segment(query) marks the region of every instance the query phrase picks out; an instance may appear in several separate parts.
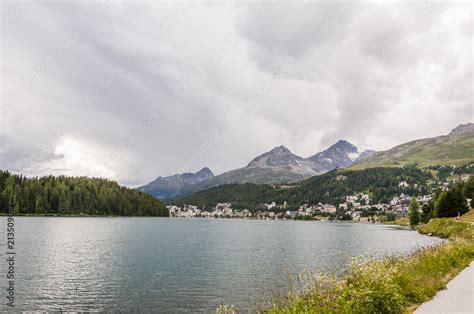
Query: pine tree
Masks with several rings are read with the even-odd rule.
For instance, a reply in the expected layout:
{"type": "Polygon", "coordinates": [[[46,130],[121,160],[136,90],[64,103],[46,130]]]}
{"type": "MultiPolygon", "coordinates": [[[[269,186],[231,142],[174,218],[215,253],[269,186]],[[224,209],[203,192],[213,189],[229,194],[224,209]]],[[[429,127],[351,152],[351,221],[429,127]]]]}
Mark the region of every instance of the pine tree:
{"type": "Polygon", "coordinates": [[[409,211],[409,217],[410,225],[413,227],[419,224],[421,220],[420,212],[419,209],[419,205],[416,199],[416,197],[413,197],[410,204],[409,211]]]}
{"type": "Polygon", "coordinates": [[[438,197],[436,201],[435,206],[436,217],[442,218],[443,217],[455,217],[459,214],[464,214],[467,210],[467,201],[462,192],[460,187],[456,186],[447,191],[443,191],[438,197]]]}
{"type": "MultiPolygon", "coordinates": [[[[13,214],[15,215],[19,215],[20,213],[20,206],[19,202],[15,200],[14,210],[13,214]]],[[[16,195],[15,198],[16,200],[16,195]]]]}
{"type": "Polygon", "coordinates": [[[474,198],[474,176],[471,176],[467,182],[465,184],[463,188],[463,193],[466,198],[474,198]]]}
{"type": "Polygon", "coordinates": [[[433,218],[434,214],[434,203],[432,200],[426,204],[423,205],[422,210],[421,218],[421,222],[426,223],[428,223],[431,218],[433,218]]]}
{"type": "Polygon", "coordinates": [[[43,193],[39,193],[36,198],[35,209],[35,214],[41,215],[45,213],[45,200],[43,195],[41,194],[43,193]]]}

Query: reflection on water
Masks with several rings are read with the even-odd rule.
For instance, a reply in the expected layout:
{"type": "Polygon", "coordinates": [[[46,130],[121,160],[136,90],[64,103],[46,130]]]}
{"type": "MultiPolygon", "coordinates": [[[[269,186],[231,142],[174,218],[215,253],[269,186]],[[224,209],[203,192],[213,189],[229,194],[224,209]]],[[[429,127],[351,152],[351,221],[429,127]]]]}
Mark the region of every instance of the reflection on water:
{"type": "MultiPolygon", "coordinates": [[[[145,218],[44,218],[18,217],[16,221],[16,310],[75,311],[156,311],[164,312],[213,311],[220,304],[235,304],[241,309],[250,309],[270,297],[271,291],[284,292],[287,288],[287,274],[301,272],[305,270],[315,271],[340,272],[345,268],[350,257],[364,255],[376,256],[407,252],[423,246],[437,244],[440,240],[423,236],[413,231],[390,226],[316,222],[237,220],[145,218]]],[[[6,263],[1,263],[2,292],[6,290],[6,263]]],[[[3,249],[6,245],[5,228],[0,228],[0,245],[3,249]]],[[[1,302],[0,311],[7,311],[6,302],[1,302]]],[[[1,222],[5,227],[7,218],[1,217],[1,222]]]]}

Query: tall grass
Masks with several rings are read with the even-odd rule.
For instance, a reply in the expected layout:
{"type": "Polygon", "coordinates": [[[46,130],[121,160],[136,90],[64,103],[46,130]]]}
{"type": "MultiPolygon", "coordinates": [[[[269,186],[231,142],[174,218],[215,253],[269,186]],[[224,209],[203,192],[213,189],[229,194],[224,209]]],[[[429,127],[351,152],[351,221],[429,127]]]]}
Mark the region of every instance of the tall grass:
{"type": "Polygon", "coordinates": [[[346,277],[341,279],[334,277],[320,274],[308,277],[307,282],[302,289],[290,292],[285,300],[275,303],[272,308],[267,311],[271,313],[400,313],[409,312],[417,306],[430,299],[450,281],[459,271],[468,266],[474,258],[474,226],[469,223],[444,218],[431,220],[428,224],[422,225],[417,228],[420,233],[429,234],[451,239],[436,247],[422,249],[407,256],[391,257],[380,260],[353,262],[346,277]]]}
{"type": "Polygon", "coordinates": [[[406,217],[397,217],[395,221],[392,221],[384,222],[384,224],[391,225],[409,226],[410,226],[409,219],[406,217]]]}
{"type": "Polygon", "coordinates": [[[470,222],[474,222],[474,209],[471,209],[470,211],[464,214],[460,217],[460,221],[470,222]]]}
{"type": "MultiPolygon", "coordinates": [[[[405,313],[410,312],[424,302],[429,300],[474,259],[474,226],[469,223],[444,218],[431,220],[428,224],[422,225],[417,228],[420,233],[436,235],[450,240],[438,246],[421,249],[409,255],[394,257],[388,257],[381,260],[366,261],[362,260],[353,260],[346,276],[341,278],[324,274],[316,274],[306,273],[299,277],[296,283],[290,281],[290,291],[285,297],[276,299],[270,307],[261,311],[267,313],[405,313]]],[[[220,307],[216,312],[228,314],[238,312],[234,307],[220,307]]]]}
{"type": "Polygon", "coordinates": [[[348,275],[342,279],[320,274],[313,276],[300,293],[290,292],[285,300],[268,310],[269,313],[401,313],[432,298],[438,290],[442,289],[450,279],[474,259],[474,246],[472,242],[462,239],[456,239],[436,247],[420,250],[408,256],[387,258],[382,260],[367,262],[354,262],[350,268],[348,275]]]}

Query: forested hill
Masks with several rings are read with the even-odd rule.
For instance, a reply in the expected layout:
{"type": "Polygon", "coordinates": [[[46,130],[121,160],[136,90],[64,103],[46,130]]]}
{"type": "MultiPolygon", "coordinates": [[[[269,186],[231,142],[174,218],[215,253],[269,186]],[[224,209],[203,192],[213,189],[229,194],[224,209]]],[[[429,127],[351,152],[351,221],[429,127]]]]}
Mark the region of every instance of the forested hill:
{"type": "Polygon", "coordinates": [[[281,205],[286,200],[290,208],[295,208],[307,202],[311,204],[323,203],[338,204],[344,202],[346,195],[362,192],[369,193],[374,202],[386,202],[394,196],[403,193],[411,195],[420,195],[428,193],[427,182],[433,178],[430,172],[416,168],[371,168],[363,170],[335,170],[325,174],[311,178],[293,186],[276,186],[249,184],[231,184],[200,191],[188,197],[169,202],[175,204],[189,204],[209,208],[221,202],[231,202],[233,208],[239,209],[243,208],[258,209],[260,204],[274,202],[281,205]],[[411,187],[405,188],[399,187],[399,183],[403,181],[409,183],[411,187]],[[419,188],[413,188],[416,183],[419,188]]]}
{"type": "Polygon", "coordinates": [[[105,179],[81,177],[51,176],[36,178],[28,178],[18,175],[14,175],[6,171],[0,170],[0,208],[2,213],[6,213],[10,210],[15,214],[58,215],[103,215],[136,216],[168,216],[167,210],[161,202],[149,195],[120,185],[116,182],[105,179]]]}

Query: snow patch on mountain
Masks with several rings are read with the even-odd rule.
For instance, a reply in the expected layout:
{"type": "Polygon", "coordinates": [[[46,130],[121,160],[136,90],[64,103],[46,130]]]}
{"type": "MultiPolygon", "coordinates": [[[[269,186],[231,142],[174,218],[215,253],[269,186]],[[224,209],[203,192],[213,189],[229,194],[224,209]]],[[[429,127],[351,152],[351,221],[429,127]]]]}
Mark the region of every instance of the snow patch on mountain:
{"type": "Polygon", "coordinates": [[[217,176],[213,176],[211,171],[206,168],[195,174],[183,174],[165,178],[160,178],[139,189],[160,198],[174,197],[219,185],[234,183],[253,183],[278,184],[299,181],[313,176],[322,174],[337,168],[344,168],[350,166],[356,161],[371,154],[368,150],[360,154],[357,147],[350,143],[344,140],[340,140],[325,150],[307,158],[303,158],[292,153],[289,149],[284,146],[278,146],[258,156],[249,162],[247,166],[237,169],[229,171],[217,176]]]}
{"type": "Polygon", "coordinates": [[[360,155],[360,153],[356,152],[352,152],[354,153],[348,153],[348,157],[353,161],[357,160],[357,159],[360,155]]]}

